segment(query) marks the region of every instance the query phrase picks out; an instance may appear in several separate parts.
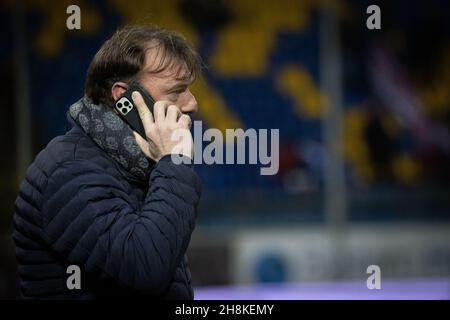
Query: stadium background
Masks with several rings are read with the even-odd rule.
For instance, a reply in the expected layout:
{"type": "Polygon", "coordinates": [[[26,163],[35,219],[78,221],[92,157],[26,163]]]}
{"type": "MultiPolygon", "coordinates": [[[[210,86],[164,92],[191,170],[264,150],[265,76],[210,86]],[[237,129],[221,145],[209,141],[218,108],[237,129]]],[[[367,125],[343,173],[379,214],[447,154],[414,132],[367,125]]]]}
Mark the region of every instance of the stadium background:
{"type": "Polygon", "coordinates": [[[0,298],[16,298],[18,294],[17,274],[11,237],[13,204],[24,169],[41,149],[55,136],[64,133],[66,109],[82,95],[87,66],[100,45],[120,26],[132,23],[155,24],[174,29],[183,34],[199,51],[206,65],[204,77],[195,83],[192,89],[200,105],[198,118],[204,121],[204,128],[280,128],[280,170],[276,176],[261,176],[256,165],[197,165],[205,187],[198,222],[188,253],[197,298],[446,298],[450,298],[450,192],[449,175],[450,133],[450,30],[448,1],[267,1],[245,0],[216,1],[198,0],[132,1],[59,1],[25,0],[1,2],[0,8],[2,91],[0,125],[0,298]],[[373,264],[381,267],[382,289],[375,292],[366,288],[366,267],[373,264]],[[375,3],[381,7],[381,30],[368,30],[366,7],[375,3]],[[66,9],[71,3],[81,7],[81,30],[68,30],[66,9]]]}

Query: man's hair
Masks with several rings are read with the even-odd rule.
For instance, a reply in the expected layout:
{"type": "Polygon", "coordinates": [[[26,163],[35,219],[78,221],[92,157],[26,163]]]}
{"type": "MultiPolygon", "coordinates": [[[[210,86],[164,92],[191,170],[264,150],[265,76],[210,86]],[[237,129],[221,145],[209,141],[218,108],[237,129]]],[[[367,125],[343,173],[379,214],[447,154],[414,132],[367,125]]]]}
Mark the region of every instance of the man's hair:
{"type": "Polygon", "coordinates": [[[112,105],[114,101],[111,94],[112,85],[119,81],[130,82],[137,79],[145,64],[146,51],[150,49],[155,50],[158,63],[151,72],[158,73],[170,68],[175,68],[176,77],[195,79],[201,72],[201,61],[199,56],[196,52],[179,33],[156,26],[127,26],[116,31],[111,38],[104,43],[94,57],[88,69],[85,85],[85,94],[96,104],[112,105]]]}

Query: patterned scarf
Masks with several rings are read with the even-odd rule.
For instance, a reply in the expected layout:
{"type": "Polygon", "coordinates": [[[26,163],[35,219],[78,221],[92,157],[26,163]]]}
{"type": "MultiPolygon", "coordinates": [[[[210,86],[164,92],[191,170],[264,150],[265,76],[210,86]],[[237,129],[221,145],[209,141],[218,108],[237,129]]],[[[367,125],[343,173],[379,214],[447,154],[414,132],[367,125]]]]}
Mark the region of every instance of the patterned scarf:
{"type": "Polygon", "coordinates": [[[149,174],[154,163],[145,156],[138,145],[131,129],[112,109],[106,106],[93,104],[90,99],[85,96],[71,106],[69,110],[71,116],[93,140],[96,144],[110,156],[126,170],[141,181],[148,181],[149,174]]]}

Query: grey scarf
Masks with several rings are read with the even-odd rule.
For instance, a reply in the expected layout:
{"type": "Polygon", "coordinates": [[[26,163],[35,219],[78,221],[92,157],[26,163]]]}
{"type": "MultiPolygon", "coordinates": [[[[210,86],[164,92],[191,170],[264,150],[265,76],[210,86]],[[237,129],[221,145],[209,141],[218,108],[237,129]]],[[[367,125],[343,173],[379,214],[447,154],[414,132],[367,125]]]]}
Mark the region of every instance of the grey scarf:
{"type": "Polygon", "coordinates": [[[148,175],[152,166],[151,160],[147,159],[135,140],[132,130],[112,109],[106,106],[93,104],[90,99],[85,96],[71,106],[69,110],[71,116],[93,140],[96,144],[125,169],[138,179],[144,181],[148,179],[148,175]]]}

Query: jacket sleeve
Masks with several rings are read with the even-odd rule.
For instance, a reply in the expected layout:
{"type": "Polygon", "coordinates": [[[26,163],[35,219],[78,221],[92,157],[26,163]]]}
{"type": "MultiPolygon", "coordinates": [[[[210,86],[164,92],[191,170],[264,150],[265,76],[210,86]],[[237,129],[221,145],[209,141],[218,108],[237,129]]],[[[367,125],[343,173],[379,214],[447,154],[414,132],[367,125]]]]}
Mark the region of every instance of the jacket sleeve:
{"type": "Polygon", "coordinates": [[[53,250],[72,264],[82,265],[87,272],[98,272],[102,278],[115,281],[122,286],[149,293],[161,293],[166,290],[176,269],[185,253],[195,224],[196,210],[201,191],[200,179],[190,165],[173,163],[170,156],[165,156],[155,166],[150,176],[148,192],[141,203],[133,203],[122,182],[97,164],[86,160],[69,162],[61,165],[49,178],[44,198],[42,223],[46,240],[53,250]]]}

